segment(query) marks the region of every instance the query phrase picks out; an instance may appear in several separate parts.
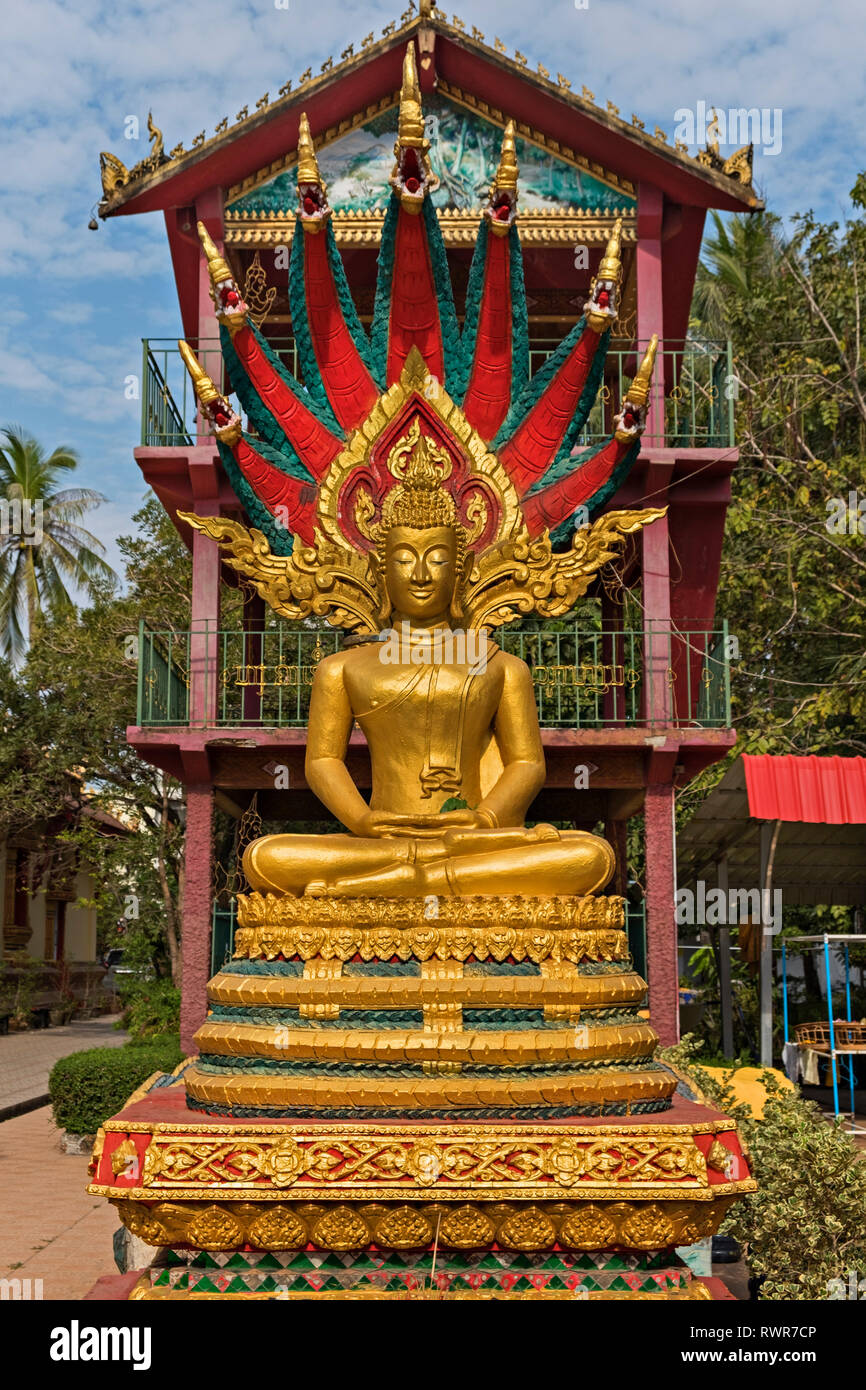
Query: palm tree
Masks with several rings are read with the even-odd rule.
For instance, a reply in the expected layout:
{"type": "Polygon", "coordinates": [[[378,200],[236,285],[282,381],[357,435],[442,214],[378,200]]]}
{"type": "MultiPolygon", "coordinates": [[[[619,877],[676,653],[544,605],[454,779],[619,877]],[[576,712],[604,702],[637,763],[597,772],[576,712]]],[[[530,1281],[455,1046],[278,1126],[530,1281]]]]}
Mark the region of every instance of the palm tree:
{"type": "Polygon", "coordinates": [[[0,433],[0,650],[14,661],[33,640],[43,614],[55,618],[75,606],[67,585],[91,599],[101,584],[117,577],[102,556],[103,543],[77,523],[90,509],[106,499],[98,492],[83,488],[56,489],[62,475],[73,471],[80,462],[74,451],[61,445],[48,456],[38,442],[15,425],[0,433]]]}
{"type": "Polygon", "coordinates": [[[748,301],[760,287],[760,283],[776,275],[783,248],[776,218],[765,213],[733,217],[726,223],[717,211],[712,211],[713,233],[706,238],[697,270],[692,306],[692,320],[702,334],[710,339],[721,340],[733,336],[729,310],[738,302],[748,301]]]}

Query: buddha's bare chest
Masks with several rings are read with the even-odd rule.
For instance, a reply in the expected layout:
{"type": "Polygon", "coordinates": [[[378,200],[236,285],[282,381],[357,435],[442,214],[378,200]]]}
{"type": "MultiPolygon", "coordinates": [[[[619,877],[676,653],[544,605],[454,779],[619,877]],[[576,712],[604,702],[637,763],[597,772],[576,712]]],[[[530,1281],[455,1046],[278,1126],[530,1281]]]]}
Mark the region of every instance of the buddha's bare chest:
{"type": "Polygon", "coordinates": [[[480,670],[467,664],[449,663],[390,664],[377,659],[376,649],[367,649],[345,672],[345,684],[353,714],[370,741],[378,741],[383,737],[395,737],[411,741],[422,738],[431,721],[453,725],[455,734],[459,726],[464,733],[480,734],[491,726],[501,697],[501,676],[490,663],[480,670]]]}

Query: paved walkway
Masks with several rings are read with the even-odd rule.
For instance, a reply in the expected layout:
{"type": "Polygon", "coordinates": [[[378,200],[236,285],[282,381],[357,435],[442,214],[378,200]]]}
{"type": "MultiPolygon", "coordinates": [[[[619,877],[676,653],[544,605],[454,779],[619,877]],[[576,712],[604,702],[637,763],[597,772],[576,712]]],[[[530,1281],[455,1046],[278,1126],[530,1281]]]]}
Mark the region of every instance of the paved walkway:
{"type": "Polygon", "coordinates": [[[54,1063],[64,1056],[94,1047],[123,1045],[128,1036],[125,1032],[116,1031],[113,1026],[118,1015],[106,1015],[91,1020],[76,1022],[63,1026],[0,1036],[0,1121],[37,1105],[48,1103],[48,1077],[54,1063]]]}
{"type": "MultiPolygon", "coordinates": [[[[49,1107],[16,1116],[0,1124],[0,1185],[4,1215],[0,1228],[0,1278],[42,1280],[42,1297],[46,1300],[81,1299],[101,1275],[116,1273],[111,1238],[120,1223],[112,1205],[103,1198],[86,1194],[88,1156],[65,1155],[60,1148],[60,1134],[53,1122],[49,1107]]],[[[16,1035],[14,1039],[0,1038],[2,1044],[32,1035],[16,1035]]]]}

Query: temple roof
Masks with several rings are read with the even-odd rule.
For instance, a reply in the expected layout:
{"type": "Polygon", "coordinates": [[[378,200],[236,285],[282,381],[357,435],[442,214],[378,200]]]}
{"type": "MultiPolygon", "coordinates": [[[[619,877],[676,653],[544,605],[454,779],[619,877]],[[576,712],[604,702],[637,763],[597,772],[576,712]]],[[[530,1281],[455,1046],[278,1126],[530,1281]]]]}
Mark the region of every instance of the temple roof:
{"type": "MultiPolygon", "coordinates": [[[[161,131],[151,125],[152,153],[130,170],[113,155],[102,154],[103,198],[98,212],[103,217],[189,205],[214,186],[226,189],[228,201],[237,203],[255,190],[279,187],[279,177],[293,164],[301,110],[305,110],[318,148],[326,147],[356,130],[372,128],[397,102],[405,42],[417,38],[422,92],[432,111],[437,99],[474,114],[478,121],[500,127],[513,117],[520,141],[551,154],[557,163],[581,171],[585,188],[613,188],[632,204],[640,178],[659,187],[672,202],[744,212],[763,206],[751,186],[751,147],[724,160],[713,147],[691,156],[682,145],[672,145],[658,126],[651,135],[636,114],[627,122],[611,101],[602,107],[588,87],[573,92],[571,79],[559,72],[554,77],[542,63],[533,71],[522,52],[510,56],[498,37],[491,44],[475,25],[469,30],[456,15],[450,20],[428,0],[420,0],[420,14],[411,1],[399,20],[386,25],[377,41],[370,32],[356,49],[350,42],[337,61],[329,57],[315,76],[309,67],[299,80],[287,80],[274,101],[268,92],[236,115],[233,125],[226,116],[209,137],[202,130],[187,151],[181,141],[166,153],[161,131]]],[[[608,195],[595,205],[601,211],[608,195]]]]}

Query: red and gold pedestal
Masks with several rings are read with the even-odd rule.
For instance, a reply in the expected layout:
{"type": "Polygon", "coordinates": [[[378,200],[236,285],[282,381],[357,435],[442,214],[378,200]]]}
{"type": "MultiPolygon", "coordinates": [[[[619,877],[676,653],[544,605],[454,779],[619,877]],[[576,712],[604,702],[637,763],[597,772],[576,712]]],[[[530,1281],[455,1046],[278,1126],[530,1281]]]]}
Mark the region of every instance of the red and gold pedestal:
{"type": "Polygon", "coordinates": [[[202,1054],[172,1078],[157,1078],[99,1133],[90,1190],[110,1199],[127,1229],[157,1249],[154,1263],[135,1283],[134,1298],[700,1299],[714,1296],[711,1283],[693,1278],[674,1250],[714,1234],[734,1199],[756,1189],[732,1121],[675,1093],[679,1078],[653,1059],[657,1038],[639,1013],[646,987],[630,966],[619,899],[466,899],[449,902],[432,924],[414,900],[308,902],[254,897],[242,900],[235,958],[209,985],[211,1011],[197,1038],[202,1054]]]}

